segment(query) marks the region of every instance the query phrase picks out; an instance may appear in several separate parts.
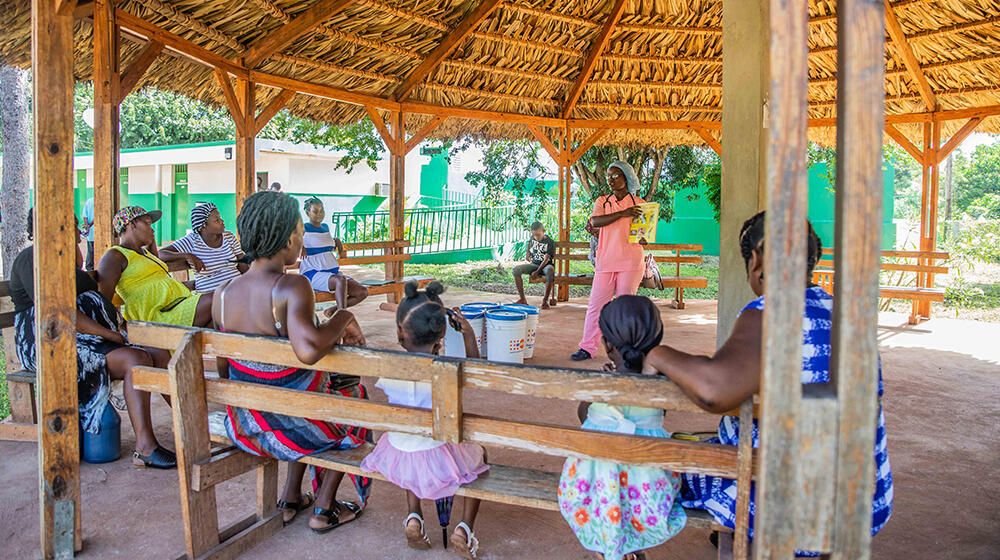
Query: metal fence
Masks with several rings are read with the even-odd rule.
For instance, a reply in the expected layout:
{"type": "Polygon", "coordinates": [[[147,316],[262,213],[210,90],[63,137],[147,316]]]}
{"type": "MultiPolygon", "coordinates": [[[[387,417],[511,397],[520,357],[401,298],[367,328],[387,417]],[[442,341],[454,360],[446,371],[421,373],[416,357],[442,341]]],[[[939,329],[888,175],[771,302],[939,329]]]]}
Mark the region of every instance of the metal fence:
{"type": "MultiPolygon", "coordinates": [[[[515,207],[511,206],[438,209],[408,209],[404,211],[404,239],[411,243],[407,251],[410,255],[495,247],[508,243],[523,240],[528,234],[516,218],[515,207]]],[[[337,212],[330,215],[332,235],[345,243],[357,243],[389,240],[389,214],[386,210],[369,213],[337,212]]]]}

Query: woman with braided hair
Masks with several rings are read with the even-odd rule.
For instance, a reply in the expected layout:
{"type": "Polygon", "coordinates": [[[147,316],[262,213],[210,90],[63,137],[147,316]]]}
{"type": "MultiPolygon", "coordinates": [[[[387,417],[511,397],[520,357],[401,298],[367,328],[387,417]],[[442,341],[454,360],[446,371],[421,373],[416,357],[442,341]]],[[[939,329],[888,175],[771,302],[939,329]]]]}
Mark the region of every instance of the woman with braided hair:
{"type": "MultiPolygon", "coordinates": [[[[661,544],[677,534],[685,525],[686,513],[675,500],[681,484],[679,476],[673,472],[606,461],[570,458],[565,462],[558,489],[560,510],[584,548],[602,554],[606,560],[640,559],[645,557],[641,551],[661,544]]],[[[604,306],[600,312],[599,323],[603,345],[611,361],[602,368],[607,372],[640,373],[645,354],[660,343],[664,331],[658,309],[647,297],[624,294],[604,306]]],[[[610,405],[602,403],[581,403],[580,412],[583,429],[657,437],[669,437],[663,426],[664,410],[643,407],[610,405]]]]}
{"type": "MultiPolygon", "coordinates": [[[[254,194],[246,200],[236,223],[244,255],[241,260],[250,264],[247,272],[217,289],[211,314],[220,330],[248,334],[287,338],[297,358],[305,364],[313,364],[329,352],[335,344],[363,345],[365,340],[351,312],[339,310],[326,322],[316,325],[314,294],[308,279],[298,274],[284,274],[285,267],[296,263],[302,248],[303,225],[296,200],[285,194],[269,191],[254,194]]],[[[258,456],[269,456],[289,462],[286,486],[279,505],[287,525],[300,510],[315,506],[309,524],[314,532],[324,533],[360,517],[370,490],[370,479],[353,476],[360,503],[334,500],[344,473],[325,469],[312,469],[315,497],[300,492],[306,464],[295,462],[301,457],[332,449],[354,449],[370,438],[368,429],[229,406],[225,424],[229,437],[242,450],[258,456]]],[[[271,386],[367,399],[367,394],[358,377],[228,358],[230,379],[271,386]]]]}
{"type": "MultiPolygon", "coordinates": [[[[665,345],[654,348],[646,357],[643,373],[665,375],[677,384],[691,400],[710,413],[722,413],[736,408],[759,390],[761,377],[761,352],[765,298],[764,258],[765,244],[765,212],[760,212],[745,222],[741,230],[739,241],[746,268],[748,283],[758,297],[741,310],[730,337],[712,357],[688,354],[665,345]]],[[[827,292],[807,280],[803,320],[802,384],[828,383],[830,379],[830,357],[833,300],[827,292]]],[[[721,524],[733,529],[736,517],[736,481],[707,475],[684,473],[681,497],[683,507],[706,510],[721,524]]],[[[876,477],[871,526],[873,536],[885,525],[891,513],[893,498],[892,474],[887,452],[885,423],[880,403],[878,416],[872,426],[876,433],[874,451],[876,477]]],[[[735,446],[741,437],[738,417],[722,416],[715,442],[735,446]]],[[[811,274],[822,253],[822,243],[807,220],[803,233],[808,237],[807,279],[811,279],[811,274]]],[[[755,503],[752,485],[751,489],[749,533],[752,538],[755,503]]],[[[757,448],[759,443],[757,423],[754,419],[751,444],[757,448]]],[[[878,395],[881,403],[883,387],[879,368],[878,395]]],[[[806,551],[795,551],[799,556],[815,556],[819,554],[806,551]]]]}

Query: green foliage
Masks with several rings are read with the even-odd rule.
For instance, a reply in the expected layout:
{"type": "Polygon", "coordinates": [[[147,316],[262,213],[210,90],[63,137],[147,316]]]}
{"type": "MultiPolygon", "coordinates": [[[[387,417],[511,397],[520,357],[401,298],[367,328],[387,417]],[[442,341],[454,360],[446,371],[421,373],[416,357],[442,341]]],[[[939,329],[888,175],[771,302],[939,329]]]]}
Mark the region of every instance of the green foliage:
{"type": "Polygon", "coordinates": [[[1000,219],[1000,193],[990,192],[984,194],[972,202],[968,207],[966,211],[970,216],[977,219],[982,218],[992,220],[1000,219]]]}
{"type": "Polygon", "coordinates": [[[981,207],[980,201],[988,194],[1000,195],[1000,139],[990,144],[983,144],[977,147],[967,161],[963,158],[955,160],[954,165],[957,176],[953,202],[954,208],[959,214],[966,213],[972,214],[972,206],[981,207]]]}
{"type": "Polygon", "coordinates": [[[964,224],[961,232],[947,246],[952,260],[968,262],[983,261],[994,263],[1000,263],[1000,221],[987,221],[968,224],[964,224]]]}
{"type": "Polygon", "coordinates": [[[490,142],[469,139],[456,146],[455,151],[461,151],[473,145],[480,147],[483,152],[482,160],[483,170],[466,173],[466,180],[479,191],[483,203],[488,206],[497,206],[514,203],[515,207],[515,215],[519,223],[526,229],[532,221],[542,221],[550,198],[544,182],[546,170],[539,161],[539,144],[525,140],[498,140],[490,142]]]}

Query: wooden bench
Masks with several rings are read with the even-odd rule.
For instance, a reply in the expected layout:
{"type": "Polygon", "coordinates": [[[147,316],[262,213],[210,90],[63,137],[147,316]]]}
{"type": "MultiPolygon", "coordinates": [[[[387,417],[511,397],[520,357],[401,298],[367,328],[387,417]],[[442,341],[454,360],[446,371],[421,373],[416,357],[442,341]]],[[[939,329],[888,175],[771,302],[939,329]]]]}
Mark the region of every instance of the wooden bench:
{"type": "MultiPolygon", "coordinates": [[[[895,283],[890,285],[879,285],[880,297],[886,299],[898,299],[912,301],[914,306],[909,319],[909,324],[917,324],[920,320],[930,318],[920,316],[917,312],[917,302],[943,302],[945,289],[933,287],[933,274],[948,274],[949,268],[941,265],[949,260],[949,253],[932,251],[882,251],[880,270],[884,272],[901,273],[895,283]],[[912,282],[903,283],[905,273],[913,273],[912,282]],[[911,260],[916,263],[905,262],[911,260]]],[[[824,258],[818,262],[813,274],[813,282],[832,295],[834,291],[834,248],[824,248],[823,253],[824,258]]]]}
{"type": "MultiPolygon", "coordinates": [[[[654,258],[657,263],[675,264],[675,276],[661,276],[661,282],[663,289],[672,288],[676,291],[672,305],[677,309],[685,309],[683,294],[685,288],[707,288],[708,284],[706,277],[681,276],[681,264],[699,264],[703,262],[702,256],[690,253],[703,251],[703,246],[694,244],[648,244],[644,246],[646,251],[666,251],[674,254],[662,255],[654,254],[654,258]]],[[[568,274],[570,261],[584,261],[588,260],[590,246],[589,242],[556,242],[557,253],[555,259],[557,263],[562,263],[561,267],[557,264],[556,284],[561,286],[578,285],[592,285],[593,276],[584,274],[568,274]],[[582,253],[574,253],[573,250],[587,250],[582,253]],[[564,272],[560,273],[560,267],[564,272]]]]}
{"type": "Polygon", "coordinates": [[[11,411],[11,415],[0,424],[0,440],[27,441],[38,441],[37,415],[37,406],[35,386],[37,380],[35,372],[22,369],[16,352],[13,304],[10,297],[9,281],[1,281],[0,286],[0,327],[2,334],[4,348],[6,380],[11,411]]]}
{"type": "MultiPolygon", "coordinates": [[[[463,389],[491,390],[517,395],[601,402],[703,413],[667,378],[497,363],[478,360],[447,358],[368,348],[338,347],[311,367],[298,361],[287,340],[149,323],[129,323],[130,337],[134,343],[176,350],[167,371],[145,367],[133,370],[134,384],[140,389],[171,395],[187,558],[234,557],[282,528],[277,506],[277,464],[274,459],[256,457],[237,450],[225,435],[222,415],[209,413],[209,404],[238,406],[282,414],[432,437],[445,442],[466,442],[564,457],[573,456],[630,463],[682,472],[700,472],[737,479],[743,512],[737,520],[737,557],[745,557],[749,481],[754,470],[749,438],[739,447],[716,444],[596,432],[523,420],[508,420],[462,412],[463,389]],[[263,361],[281,365],[431,383],[434,404],[431,411],[349,398],[204,377],[202,354],[263,361]],[[253,469],[257,471],[257,512],[228,528],[220,530],[215,507],[215,485],[253,469]]],[[[458,495],[558,512],[557,486],[560,473],[492,463],[488,472],[457,491],[458,495]]],[[[304,463],[383,480],[381,474],[363,472],[359,465],[372,446],[366,445],[350,451],[330,451],[302,458],[304,463]]],[[[734,535],[702,511],[688,511],[690,528],[720,530],[720,558],[732,553],[734,535]]],[[[754,407],[749,400],[739,410],[743,432],[749,433],[754,407]]]]}

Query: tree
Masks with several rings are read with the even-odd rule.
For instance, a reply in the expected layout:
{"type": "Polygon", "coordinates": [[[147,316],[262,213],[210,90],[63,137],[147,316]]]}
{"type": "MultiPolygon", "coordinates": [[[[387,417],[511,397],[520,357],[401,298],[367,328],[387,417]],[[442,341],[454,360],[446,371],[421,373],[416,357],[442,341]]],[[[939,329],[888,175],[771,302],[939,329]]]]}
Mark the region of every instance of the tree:
{"type": "Polygon", "coordinates": [[[961,214],[983,213],[978,208],[982,207],[984,202],[989,200],[988,194],[1000,195],[1000,139],[990,144],[979,145],[968,159],[960,157],[956,158],[954,163],[956,179],[955,191],[953,192],[955,211],[961,214]]]}
{"type": "Polygon", "coordinates": [[[8,279],[14,258],[27,243],[27,213],[29,206],[30,155],[29,96],[27,71],[3,64],[0,69],[0,134],[4,148],[2,172],[0,179],[0,215],[2,219],[2,237],[0,241],[3,263],[3,277],[8,279]]]}
{"type": "Polygon", "coordinates": [[[539,161],[539,143],[523,140],[500,140],[485,142],[473,139],[468,139],[455,145],[455,151],[461,151],[473,145],[479,146],[483,153],[482,160],[483,170],[466,173],[466,180],[479,190],[481,198],[486,204],[493,205],[513,202],[515,206],[515,215],[524,228],[534,221],[541,221],[546,212],[549,195],[545,182],[546,169],[539,161]]]}

